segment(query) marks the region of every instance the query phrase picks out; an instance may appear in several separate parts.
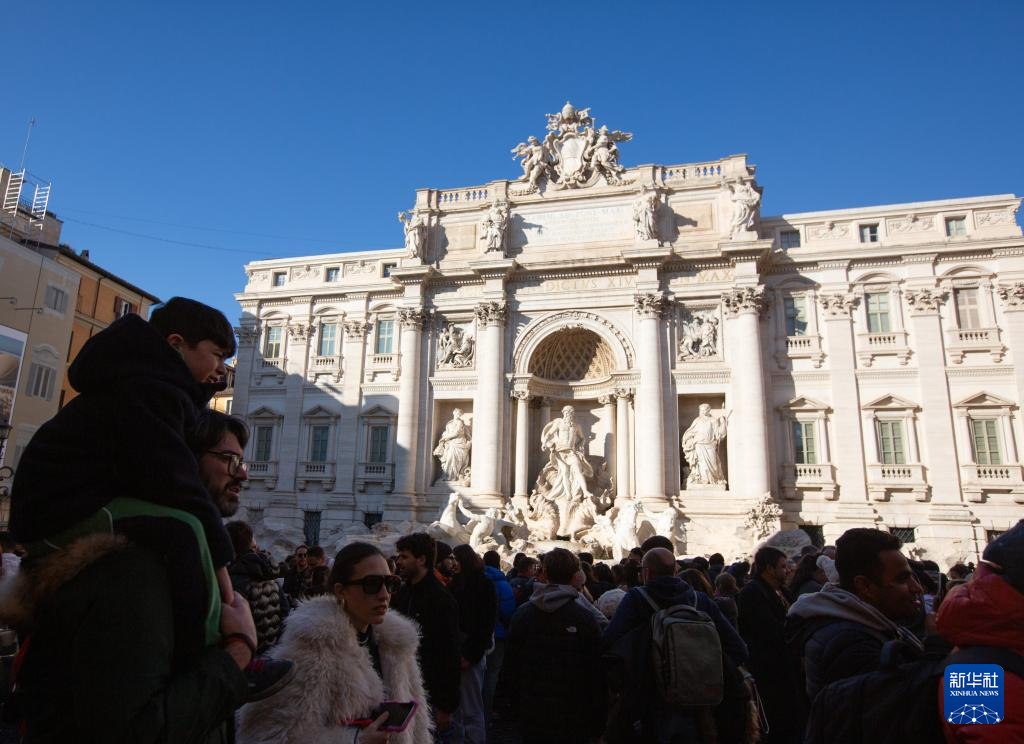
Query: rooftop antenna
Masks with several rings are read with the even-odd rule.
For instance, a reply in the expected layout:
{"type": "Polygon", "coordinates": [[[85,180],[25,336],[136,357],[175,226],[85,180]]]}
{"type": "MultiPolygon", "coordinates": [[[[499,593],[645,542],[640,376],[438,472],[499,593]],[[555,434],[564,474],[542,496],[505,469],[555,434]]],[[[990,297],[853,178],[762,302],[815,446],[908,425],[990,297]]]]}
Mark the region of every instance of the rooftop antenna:
{"type": "Polygon", "coordinates": [[[36,123],[36,118],[32,117],[28,123],[26,136],[19,170],[24,170],[30,141],[31,133],[36,123]]]}

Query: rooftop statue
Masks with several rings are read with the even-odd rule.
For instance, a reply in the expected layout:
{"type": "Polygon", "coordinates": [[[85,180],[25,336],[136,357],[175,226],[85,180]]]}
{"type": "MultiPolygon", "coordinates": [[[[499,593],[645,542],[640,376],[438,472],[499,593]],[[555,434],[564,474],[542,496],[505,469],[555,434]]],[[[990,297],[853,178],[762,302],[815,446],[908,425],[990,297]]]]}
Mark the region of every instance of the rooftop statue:
{"type": "Polygon", "coordinates": [[[616,143],[632,140],[632,134],[617,130],[609,131],[605,125],[596,130],[588,109],[577,110],[568,101],[559,113],[546,115],[548,133],[542,142],[533,136],[511,150],[515,157],[522,158],[523,174],[518,180],[528,185],[519,195],[530,193],[539,190],[541,181],[545,179],[557,189],[586,187],[595,184],[601,175],[611,185],[626,184],[622,176],[626,170],[619,162],[619,152],[616,143]]]}

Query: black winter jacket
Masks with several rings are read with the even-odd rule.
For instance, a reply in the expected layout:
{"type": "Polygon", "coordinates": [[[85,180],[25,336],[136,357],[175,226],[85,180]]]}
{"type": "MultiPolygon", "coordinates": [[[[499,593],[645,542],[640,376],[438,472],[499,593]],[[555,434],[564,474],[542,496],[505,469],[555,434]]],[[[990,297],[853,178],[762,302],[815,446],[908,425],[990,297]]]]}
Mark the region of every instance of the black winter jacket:
{"type": "Polygon", "coordinates": [[[199,478],[198,464],[186,442],[186,433],[192,428],[199,409],[207,404],[214,390],[195,381],[181,357],[150,323],[130,313],[88,340],[67,372],[71,385],[80,393],[35,433],[21,457],[12,489],[10,528],[18,542],[30,543],[51,537],[78,524],[118,496],[131,497],[182,510],[194,515],[202,523],[215,568],[225,566],[233,557],[232,547],[220,515],[199,478]]]}
{"type": "Polygon", "coordinates": [[[289,605],[276,579],[276,570],[267,556],[251,551],[238,557],[229,567],[229,573],[233,589],[241,594],[249,603],[256,628],[258,652],[263,653],[277,642],[283,630],[284,621],[289,609],[289,605]]]}
{"type": "Polygon", "coordinates": [[[514,613],[508,636],[502,674],[508,681],[513,704],[519,714],[520,730],[526,740],[536,739],[555,742],[585,742],[601,734],[604,729],[606,694],[601,656],[601,633],[595,618],[575,600],[576,592],[572,588],[537,583],[533,598],[514,613]]]}
{"type": "Polygon", "coordinates": [[[805,714],[801,703],[798,662],[787,653],[785,639],[786,605],[771,587],[758,576],[745,585],[737,596],[739,631],[749,649],[748,669],[755,678],[772,733],[784,736],[798,733],[805,714]]]}
{"type": "Polygon", "coordinates": [[[417,622],[421,630],[421,638],[418,653],[425,686],[432,708],[450,713],[458,707],[460,680],[459,621],[459,608],[454,598],[435,576],[431,571],[417,584],[405,583],[392,600],[392,608],[417,622]]]}
{"type": "Polygon", "coordinates": [[[498,605],[497,595],[494,585],[482,572],[478,574],[459,573],[455,576],[448,588],[458,604],[459,629],[461,636],[460,652],[463,657],[472,664],[478,663],[493,645],[494,628],[497,621],[498,605]]]}

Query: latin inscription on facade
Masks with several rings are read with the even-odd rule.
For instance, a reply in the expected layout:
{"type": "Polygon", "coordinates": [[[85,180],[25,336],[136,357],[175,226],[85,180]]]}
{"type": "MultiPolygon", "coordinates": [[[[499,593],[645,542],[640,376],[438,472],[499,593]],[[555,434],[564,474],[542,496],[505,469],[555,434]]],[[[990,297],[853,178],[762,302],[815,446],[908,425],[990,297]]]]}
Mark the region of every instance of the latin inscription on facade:
{"type": "Polygon", "coordinates": [[[516,287],[517,294],[529,294],[605,290],[628,289],[634,288],[636,284],[636,276],[628,275],[616,276],[585,277],[573,278],[556,278],[532,280],[516,287]]]}
{"type": "Polygon", "coordinates": [[[609,241],[631,240],[633,236],[632,214],[630,205],[576,209],[518,215],[513,218],[512,244],[516,247],[536,247],[609,241]]]}

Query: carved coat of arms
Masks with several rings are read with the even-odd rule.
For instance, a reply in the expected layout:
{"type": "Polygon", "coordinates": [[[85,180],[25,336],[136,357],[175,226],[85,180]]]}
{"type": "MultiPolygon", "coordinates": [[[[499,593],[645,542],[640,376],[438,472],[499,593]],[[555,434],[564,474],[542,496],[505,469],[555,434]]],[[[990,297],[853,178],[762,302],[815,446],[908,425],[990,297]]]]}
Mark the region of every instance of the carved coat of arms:
{"type": "Polygon", "coordinates": [[[623,185],[625,169],[619,162],[619,151],[616,143],[631,140],[633,134],[616,130],[610,131],[604,126],[596,129],[588,108],[578,111],[568,101],[559,113],[546,115],[548,133],[542,142],[532,136],[511,150],[515,158],[522,158],[523,175],[518,180],[527,183],[527,188],[519,193],[531,193],[539,188],[541,180],[545,180],[558,189],[586,187],[595,183],[602,175],[606,182],[613,185],[623,185]]]}

